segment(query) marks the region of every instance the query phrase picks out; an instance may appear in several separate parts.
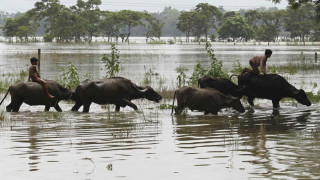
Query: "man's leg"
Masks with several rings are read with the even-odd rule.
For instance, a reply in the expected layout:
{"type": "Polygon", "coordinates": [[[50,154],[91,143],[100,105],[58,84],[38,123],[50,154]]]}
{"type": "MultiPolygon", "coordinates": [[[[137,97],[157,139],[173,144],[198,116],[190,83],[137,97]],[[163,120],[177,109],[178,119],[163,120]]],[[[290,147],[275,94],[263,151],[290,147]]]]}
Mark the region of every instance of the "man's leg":
{"type": "Polygon", "coordinates": [[[36,79],[35,81],[40,83],[43,84],[45,93],[48,98],[53,98],[55,97],[49,94],[47,82],[40,78],[36,79]]]}

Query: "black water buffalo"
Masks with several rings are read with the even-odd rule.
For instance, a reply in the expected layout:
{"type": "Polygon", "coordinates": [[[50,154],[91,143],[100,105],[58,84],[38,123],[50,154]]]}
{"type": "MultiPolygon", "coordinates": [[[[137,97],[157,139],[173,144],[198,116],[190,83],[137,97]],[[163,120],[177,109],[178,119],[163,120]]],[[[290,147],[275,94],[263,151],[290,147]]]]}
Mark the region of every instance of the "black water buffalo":
{"type": "Polygon", "coordinates": [[[311,103],[307,97],[305,91],[301,89],[299,90],[294,87],[281,76],[276,74],[259,75],[251,73],[245,73],[245,74],[238,76],[238,81],[239,85],[247,86],[248,92],[244,95],[248,96],[248,101],[251,106],[254,106],[253,100],[256,98],[260,98],[272,100],[273,105],[274,109],[279,107],[279,102],[282,98],[287,97],[294,98],[300,103],[307,106],[311,106],[311,103]]]}
{"type": "Polygon", "coordinates": [[[130,101],[134,99],[145,98],[152,101],[158,102],[163,98],[149,86],[144,88],[136,85],[126,78],[120,77],[107,78],[107,79],[91,81],[92,80],[87,80],[81,83],[76,89],[76,104],[72,107],[72,111],[77,111],[83,104],[83,112],[89,112],[89,109],[92,102],[102,105],[105,104],[116,104],[116,111],[120,111],[120,106],[123,107],[127,106],[127,105],[131,107],[135,110],[137,110],[137,106],[130,101]]]}
{"type": "Polygon", "coordinates": [[[10,86],[6,94],[2,100],[0,104],[1,105],[8,94],[9,92],[11,96],[11,103],[5,107],[8,112],[18,112],[22,103],[25,103],[31,106],[38,105],[45,105],[45,111],[49,111],[50,107],[54,107],[57,111],[61,112],[62,111],[58,103],[61,100],[71,99],[75,93],[65,88],[57,82],[49,80],[45,80],[48,84],[49,93],[54,96],[55,96],[55,98],[49,99],[45,94],[45,92],[42,85],[36,82],[19,82],[15,84],[10,86]]]}
{"type": "Polygon", "coordinates": [[[223,94],[217,90],[212,88],[203,88],[205,89],[197,88],[187,87],[183,87],[175,91],[172,108],[172,114],[173,112],[175,98],[177,98],[177,106],[175,109],[175,114],[177,115],[181,114],[181,113],[185,107],[187,107],[191,110],[195,110],[204,111],[205,115],[211,113],[216,115],[221,109],[227,107],[231,107],[240,112],[243,113],[245,110],[243,106],[240,101],[240,99],[229,95],[229,96],[223,94]]]}
{"type": "Polygon", "coordinates": [[[241,98],[245,93],[246,89],[245,87],[239,86],[234,83],[230,80],[225,78],[214,78],[206,76],[205,76],[198,79],[198,87],[203,88],[207,88],[207,87],[216,89],[220,91],[222,93],[226,95],[230,94],[232,96],[241,98]]]}

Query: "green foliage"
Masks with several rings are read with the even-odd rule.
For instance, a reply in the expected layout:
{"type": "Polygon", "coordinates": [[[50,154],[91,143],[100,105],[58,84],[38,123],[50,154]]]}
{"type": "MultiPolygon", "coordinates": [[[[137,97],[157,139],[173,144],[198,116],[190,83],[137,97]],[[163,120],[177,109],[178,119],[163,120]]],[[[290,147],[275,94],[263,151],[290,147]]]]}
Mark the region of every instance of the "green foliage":
{"type": "Polygon", "coordinates": [[[43,38],[44,38],[44,42],[52,42],[54,38],[54,36],[52,34],[46,33],[43,38]]]}
{"type": "Polygon", "coordinates": [[[159,41],[162,33],[162,29],[165,23],[161,22],[157,19],[153,17],[149,14],[145,14],[146,18],[145,18],[148,23],[147,26],[147,31],[145,35],[146,35],[147,40],[151,37],[155,37],[159,39],[159,41]]]}
{"type": "Polygon", "coordinates": [[[211,42],[215,42],[216,40],[216,35],[215,34],[211,34],[210,37],[209,37],[211,42]]]}
{"type": "Polygon", "coordinates": [[[211,47],[211,43],[209,42],[207,42],[206,45],[206,49],[208,54],[211,61],[211,64],[208,70],[207,71],[206,75],[212,77],[228,77],[228,73],[227,75],[222,69],[223,66],[222,61],[218,61],[215,56],[214,51],[211,47]]]}
{"type": "Polygon", "coordinates": [[[189,79],[191,80],[187,83],[192,84],[196,84],[198,79],[201,77],[205,76],[216,77],[222,77],[227,78],[228,76],[228,74],[224,72],[222,68],[223,66],[222,61],[218,61],[215,56],[214,51],[211,47],[210,41],[209,43],[208,41],[206,44],[206,49],[209,56],[211,62],[210,66],[206,68],[204,67],[199,63],[194,67],[194,70],[191,77],[189,79]]]}
{"type": "Polygon", "coordinates": [[[177,67],[176,70],[177,74],[178,72],[177,81],[177,86],[180,87],[184,86],[186,82],[187,76],[185,73],[186,70],[187,72],[187,69],[182,67],[177,67]]]}
{"type": "Polygon", "coordinates": [[[305,4],[307,5],[302,5],[299,9],[295,10],[288,10],[288,14],[284,20],[285,26],[286,31],[290,32],[290,36],[293,38],[299,37],[300,41],[305,42],[305,37],[309,34],[311,29],[310,27],[313,27],[314,23],[314,7],[309,4],[305,4]]]}
{"type": "Polygon", "coordinates": [[[159,74],[150,69],[149,68],[148,72],[144,66],[145,70],[144,81],[143,83],[146,85],[150,85],[152,81],[153,77],[158,77],[159,75],[159,74]]]}
{"type": "Polygon", "coordinates": [[[105,67],[106,73],[106,77],[113,77],[119,72],[120,68],[120,60],[119,62],[120,56],[120,51],[116,48],[115,44],[111,44],[111,57],[108,56],[110,55],[104,54],[101,60],[105,67]]]}
{"type": "Polygon", "coordinates": [[[140,12],[136,11],[126,10],[121,10],[119,13],[120,18],[121,22],[120,26],[123,28],[121,33],[125,35],[120,38],[122,38],[122,42],[129,42],[129,36],[130,38],[132,28],[136,27],[140,25],[143,25],[142,18],[146,17],[145,16],[145,13],[140,12]]]}
{"type": "Polygon", "coordinates": [[[13,73],[5,74],[0,76],[2,80],[0,82],[0,92],[6,92],[8,90],[9,86],[13,84],[21,81],[25,81],[27,76],[28,76],[28,72],[23,70],[22,70],[18,73],[13,73]]]}
{"type": "Polygon", "coordinates": [[[78,73],[77,69],[73,64],[72,62],[68,62],[68,63],[66,67],[63,66],[59,68],[60,77],[61,78],[57,81],[61,84],[66,87],[71,89],[75,89],[79,84],[80,82],[78,73]]]}
{"type": "Polygon", "coordinates": [[[259,18],[261,21],[262,22],[260,26],[256,28],[256,39],[262,41],[266,41],[268,42],[273,41],[279,36],[280,28],[282,24],[283,19],[285,16],[285,11],[283,10],[275,10],[277,11],[269,12],[263,12],[259,14],[259,18]]]}
{"type": "Polygon", "coordinates": [[[163,40],[156,39],[150,38],[150,41],[147,42],[147,44],[165,44],[167,43],[163,40]]]}
{"type": "Polygon", "coordinates": [[[221,38],[225,39],[230,38],[234,41],[238,38],[242,38],[248,40],[253,37],[254,37],[254,32],[252,28],[246,21],[246,19],[239,15],[237,16],[232,16],[227,18],[218,29],[217,31],[220,37],[221,38]]]}
{"type": "Polygon", "coordinates": [[[189,77],[190,81],[188,83],[189,85],[193,85],[196,84],[199,78],[205,76],[207,72],[207,68],[206,70],[199,62],[194,68],[193,72],[190,78],[189,77]]]}
{"type": "Polygon", "coordinates": [[[193,26],[193,23],[192,25],[194,14],[196,12],[191,11],[191,12],[186,11],[182,11],[178,18],[179,20],[177,24],[177,29],[181,30],[180,31],[185,33],[186,38],[186,42],[189,42],[189,38],[191,34],[193,26]]]}
{"type": "Polygon", "coordinates": [[[216,20],[221,20],[222,18],[222,14],[217,7],[214,6],[207,3],[200,3],[195,7],[196,17],[194,23],[197,22],[196,25],[193,24],[194,29],[196,29],[196,33],[197,37],[201,37],[198,35],[204,34],[207,41],[208,32],[210,28],[216,28],[216,20]]]}
{"type": "Polygon", "coordinates": [[[237,60],[237,61],[233,63],[233,68],[229,71],[232,73],[236,74],[240,74],[244,68],[242,67],[239,60],[237,60]]]}
{"type": "Polygon", "coordinates": [[[22,43],[24,41],[27,42],[28,42],[28,37],[36,35],[35,34],[35,32],[38,25],[34,20],[31,14],[30,15],[30,11],[29,11],[16,18],[8,18],[3,28],[2,28],[4,32],[4,35],[10,38],[14,37],[18,37],[22,43]]]}
{"type": "Polygon", "coordinates": [[[308,99],[313,103],[319,103],[320,101],[320,92],[318,92],[315,94],[311,92],[306,92],[308,99]]]}
{"type": "Polygon", "coordinates": [[[172,109],[172,104],[160,104],[160,106],[156,107],[161,110],[172,109]]]}

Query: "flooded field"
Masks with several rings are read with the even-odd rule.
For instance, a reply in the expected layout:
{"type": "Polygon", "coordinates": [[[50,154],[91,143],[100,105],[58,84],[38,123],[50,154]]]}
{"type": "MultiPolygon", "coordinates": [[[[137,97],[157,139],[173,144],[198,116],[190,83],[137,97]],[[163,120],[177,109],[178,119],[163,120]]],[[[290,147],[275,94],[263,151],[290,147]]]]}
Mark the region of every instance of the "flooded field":
{"type": "MultiPolygon", "coordinates": [[[[64,112],[60,113],[53,109],[49,112],[43,112],[44,107],[23,105],[18,113],[4,113],[5,108],[10,102],[10,95],[0,107],[2,113],[0,123],[0,179],[7,179],[160,179],[264,179],[320,179],[320,118],[319,103],[308,107],[290,101],[280,102],[280,109],[273,109],[271,101],[255,99],[256,106],[252,108],[243,100],[246,112],[241,114],[230,109],[223,109],[217,116],[188,111],[179,116],[171,116],[171,110],[159,106],[172,104],[172,99],[163,99],[159,104],[145,100],[133,100],[140,110],[136,111],[127,107],[116,113],[114,106],[91,105],[90,113],[70,112],[73,102],[61,101],[60,104],[64,112]]],[[[129,78],[136,84],[144,85],[147,72],[158,73],[149,82],[156,91],[164,90],[172,90],[176,89],[177,67],[184,67],[190,70],[186,73],[190,75],[194,66],[199,62],[205,65],[210,63],[204,44],[149,45],[140,43],[120,44],[116,46],[120,51],[121,70],[119,75],[129,78]]],[[[98,43],[92,45],[82,44],[10,44],[0,43],[0,70],[2,74],[17,73],[28,68],[30,56],[37,56],[37,49],[41,47],[41,74],[43,78],[55,80],[59,78],[59,67],[64,66],[70,61],[77,66],[81,81],[86,78],[83,74],[90,74],[95,79],[103,78],[104,74],[101,60],[102,54],[110,53],[110,45],[98,43]]],[[[224,67],[228,72],[237,61],[246,67],[251,56],[262,54],[267,47],[274,52],[267,65],[279,65],[299,61],[302,51],[306,62],[314,61],[314,54],[320,46],[288,46],[284,44],[276,44],[266,45],[214,43],[212,45],[218,60],[223,61],[224,67]]],[[[320,80],[319,70],[289,74],[282,73],[295,87],[318,93],[320,80]]]]}

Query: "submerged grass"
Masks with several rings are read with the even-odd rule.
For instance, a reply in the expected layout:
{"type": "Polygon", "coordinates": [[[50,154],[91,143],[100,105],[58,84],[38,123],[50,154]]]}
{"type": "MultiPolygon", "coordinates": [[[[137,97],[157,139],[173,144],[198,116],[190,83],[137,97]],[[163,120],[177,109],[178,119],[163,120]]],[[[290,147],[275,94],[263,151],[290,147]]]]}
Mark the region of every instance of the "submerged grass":
{"type": "Polygon", "coordinates": [[[15,73],[4,74],[0,75],[0,76],[2,80],[0,82],[0,93],[6,92],[8,90],[9,86],[13,84],[21,81],[25,81],[27,76],[28,76],[28,75],[27,71],[21,70],[19,71],[21,72],[14,74],[15,73]]]}

